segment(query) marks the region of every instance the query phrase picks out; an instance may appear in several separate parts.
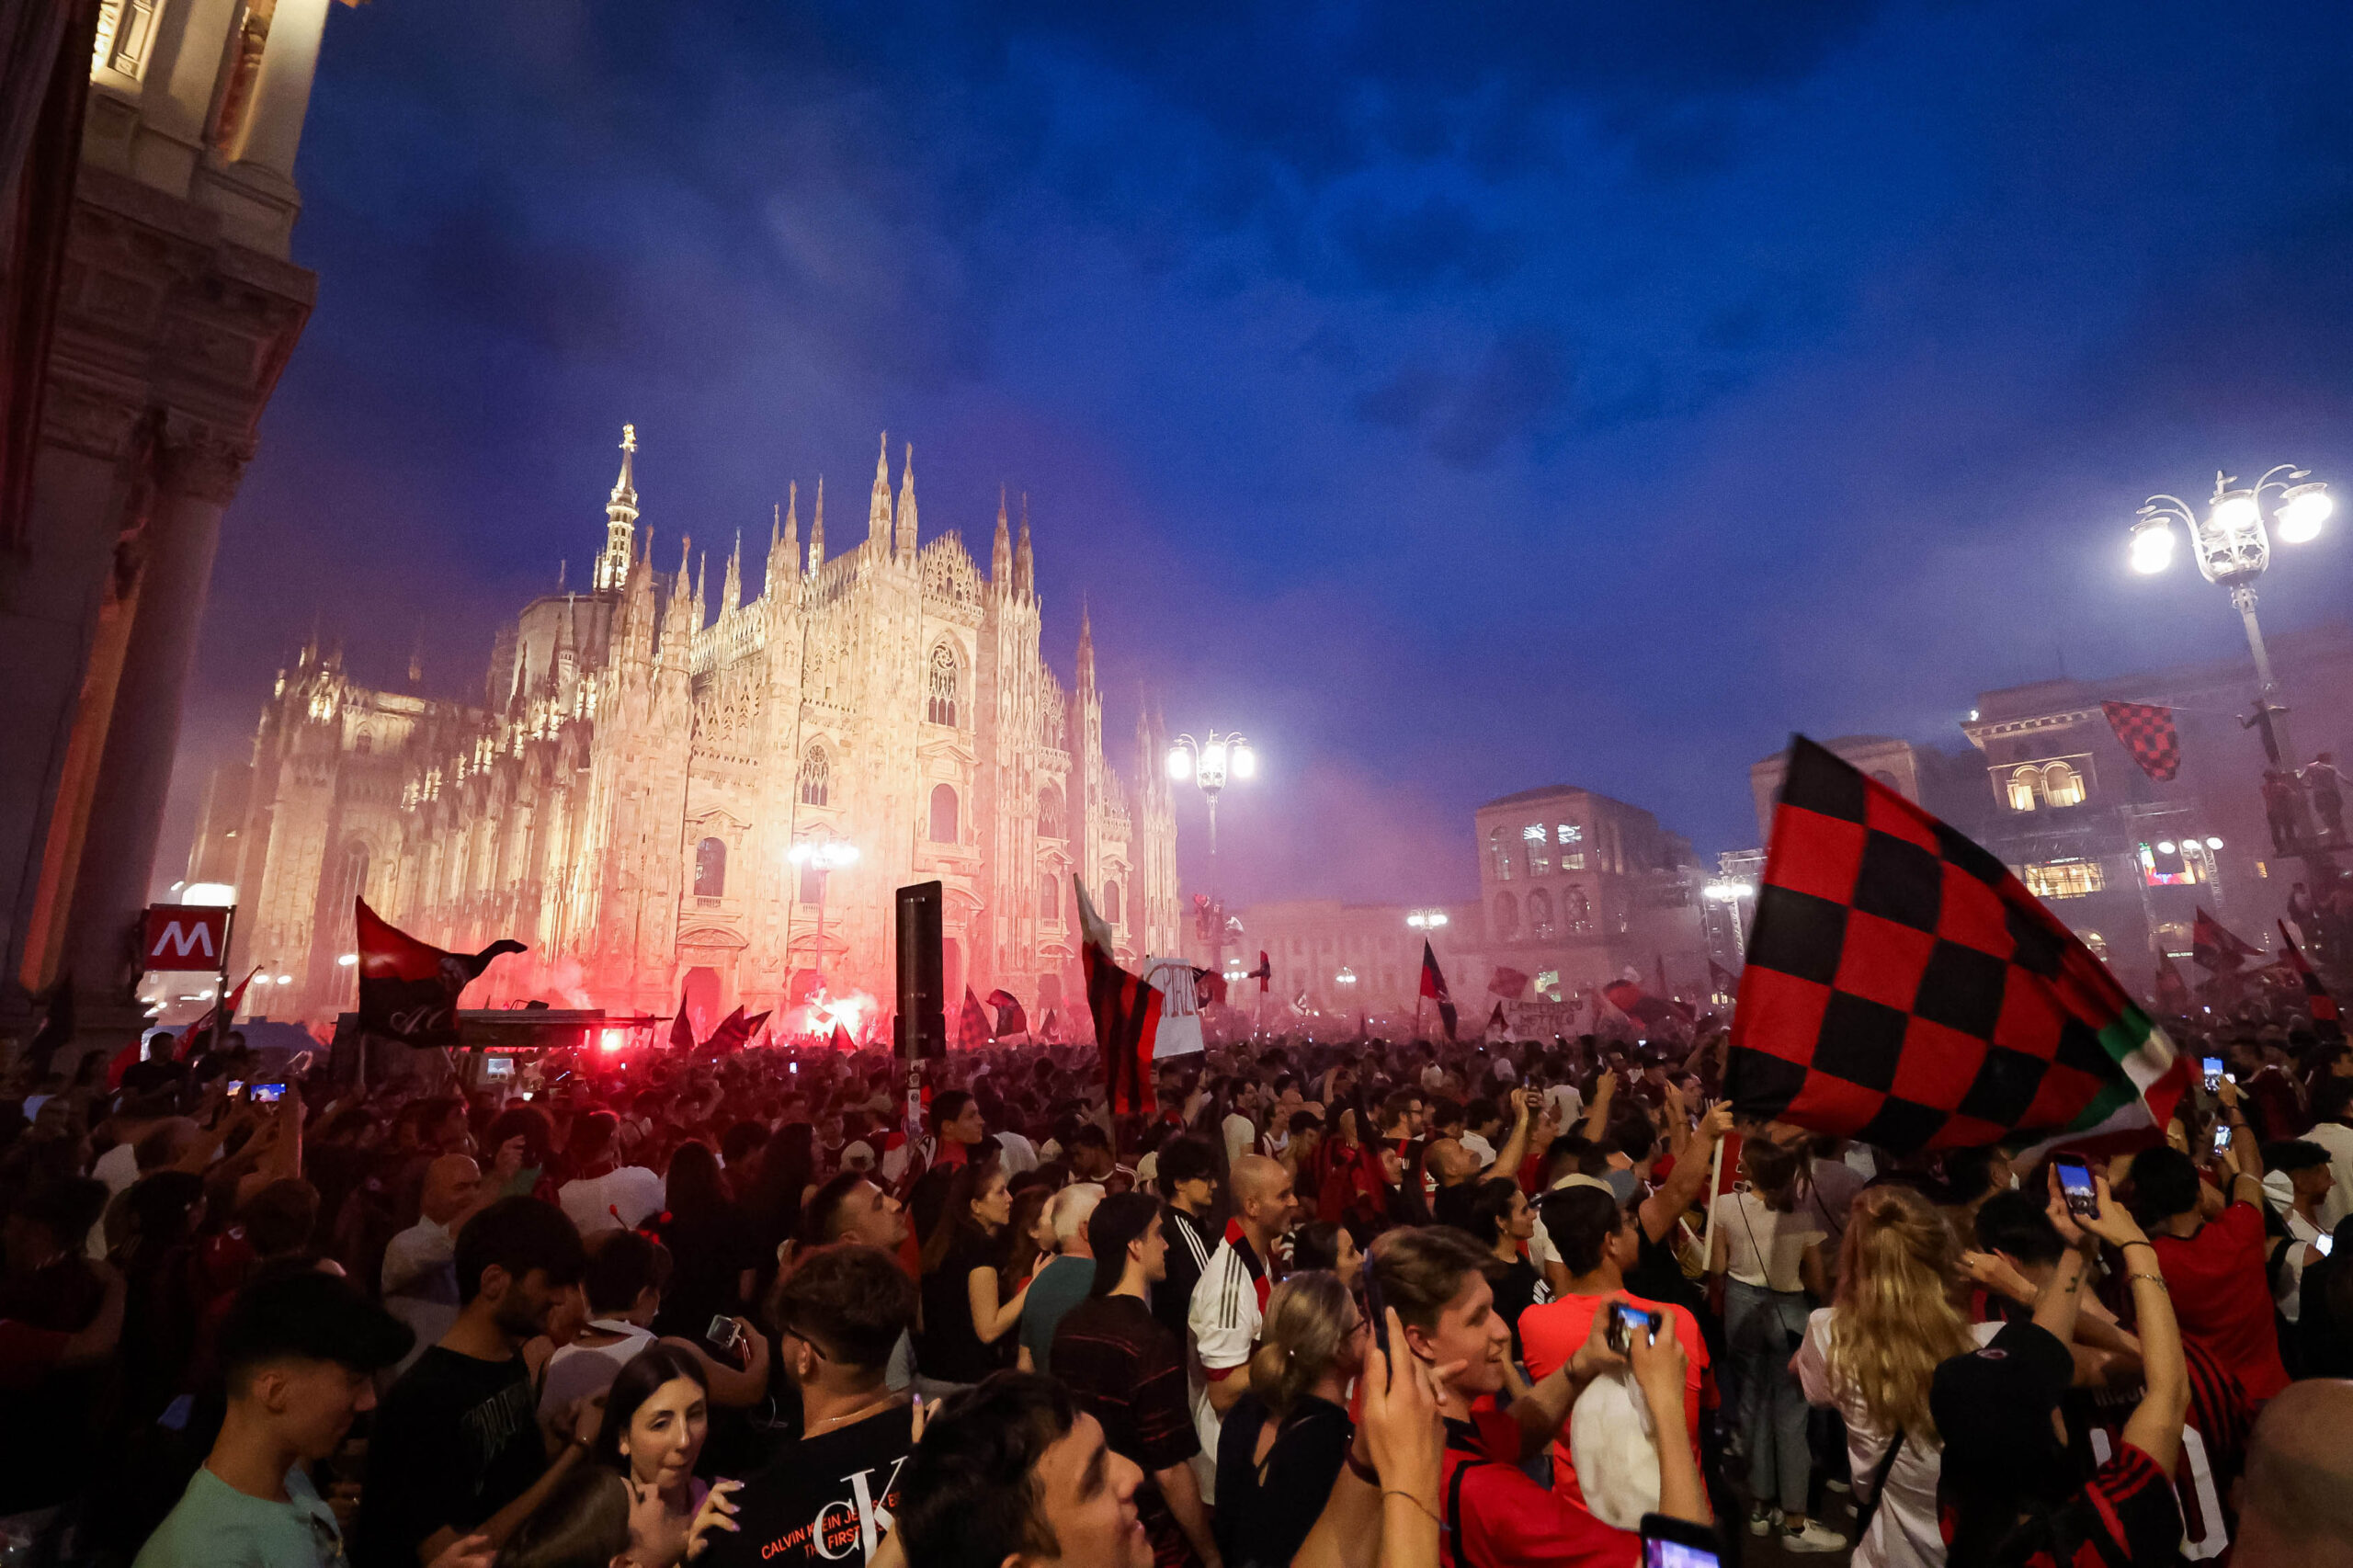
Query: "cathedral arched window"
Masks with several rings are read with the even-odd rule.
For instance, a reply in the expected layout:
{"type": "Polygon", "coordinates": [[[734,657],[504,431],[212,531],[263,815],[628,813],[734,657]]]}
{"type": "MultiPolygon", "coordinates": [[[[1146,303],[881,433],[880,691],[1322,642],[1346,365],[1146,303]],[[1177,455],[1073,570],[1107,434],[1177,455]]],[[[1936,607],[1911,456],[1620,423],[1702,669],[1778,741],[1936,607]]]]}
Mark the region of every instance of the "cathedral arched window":
{"type": "Polygon", "coordinates": [[[1552,901],[1549,893],[1540,888],[1530,892],[1527,898],[1526,911],[1531,936],[1540,939],[1548,938],[1554,935],[1552,901]]]}
{"type": "Polygon", "coordinates": [[[2016,769],[2007,784],[2007,796],[2012,811],[2029,812],[2036,809],[2041,777],[2040,770],[2029,765],[2016,769]]]}
{"type": "Polygon", "coordinates": [[[1039,796],[1038,830],[1040,836],[1059,839],[1067,837],[1063,796],[1058,788],[1049,785],[1041,790],[1039,796]]]}
{"type": "Polygon", "coordinates": [[[2041,777],[2046,799],[2053,808],[2081,803],[2086,796],[2081,777],[2067,762],[2051,762],[2043,767],[2041,777]]]}
{"type": "Polygon", "coordinates": [[[1505,827],[1497,826],[1491,829],[1489,836],[1489,849],[1494,881],[1506,881],[1512,880],[1514,869],[1513,845],[1506,839],[1505,827]]]}
{"type": "Polygon", "coordinates": [[[697,846],[695,863],[694,891],[697,897],[722,897],[726,881],[727,849],[723,841],[716,837],[704,837],[697,846]]]}
{"type": "Polygon", "coordinates": [[[1508,892],[1496,893],[1494,907],[1496,937],[1507,940],[1517,935],[1518,925],[1518,904],[1516,896],[1508,892]]]}
{"type": "Polygon", "coordinates": [[[931,791],[929,819],[929,838],[934,843],[955,844],[959,837],[959,800],[954,787],[941,782],[931,791]]]}
{"type": "Polygon", "coordinates": [[[935,647],[928,669],[928,695],[926,716],[929,722],[951,727],[957,725],[960,687],[959,665],[955,651],[945,642],[935,647]]]}
{"type": "Polygon", "coordinates": [[[802,804],[822,807],[828,805],[830,768],[827,755],[822,746],[812,745],[803,756],[799,779],[800,800],[802,804]]]}
{"type": "Polygon", "coordinates": [[[1102,912],[1107,924],[1116,926],[1121,923],[1120,902],[1120,887],[1116,881],[1107,881],[1104,886],[1102,912]]]}
{"type": "Polygon", "coordinates": [[[1061,918],[1059,879],[1051,869],[1040,873],[1039,910],[1041,921],[1049,923],[1059,922],[1061,918]]]}

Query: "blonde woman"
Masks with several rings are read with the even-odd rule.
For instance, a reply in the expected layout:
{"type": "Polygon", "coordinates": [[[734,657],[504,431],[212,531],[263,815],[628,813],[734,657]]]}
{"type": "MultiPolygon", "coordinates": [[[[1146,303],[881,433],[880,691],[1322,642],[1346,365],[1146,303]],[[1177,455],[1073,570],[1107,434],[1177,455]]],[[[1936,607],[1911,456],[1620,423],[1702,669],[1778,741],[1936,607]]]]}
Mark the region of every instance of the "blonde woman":
{"type": "Polygon", "coordinates": [[[1302,1502],[1329,1495],[1355,1432],[1346,1408],[1349,1384],[1363,1364],[1367,1329],[1350,1292],[1331,1271],[1312,1270],[1291,1275],[1274,1290],[1267,1305],[1258,1346],[1248,1364],[1249,1390],[1225,1415],[1216,1455],[1217,1536],[1226,1568],[1275,1568],[1290,1562],[1315,1520],[1317,1508],[1302,1502]]]}
{"type": "Polygon", "coordinates": [[[1990,1341],[2001,1324],[1971,1326],[1952,1303],[1949,1288],[1958,1266],[1959,1247],[1943,1216],[1913,1188],[1893,1186],[1865,1189],[1855,1197],[1839,1256],[1839,1285],[1834,1305],[1813,1312],[1793,1364],[1808,1402],[1837,1409],[1846,1422],[1857,1507],[1871,1516],[1850,1560],[1856,1568],[1940,1568],[1946,1558],[1936,1509],[1941,1444],[1927,1405],[1936,1366],[1990,1341]],[[1886,1467],[1876,1495],[1870,1488],[1886,1467]]]}

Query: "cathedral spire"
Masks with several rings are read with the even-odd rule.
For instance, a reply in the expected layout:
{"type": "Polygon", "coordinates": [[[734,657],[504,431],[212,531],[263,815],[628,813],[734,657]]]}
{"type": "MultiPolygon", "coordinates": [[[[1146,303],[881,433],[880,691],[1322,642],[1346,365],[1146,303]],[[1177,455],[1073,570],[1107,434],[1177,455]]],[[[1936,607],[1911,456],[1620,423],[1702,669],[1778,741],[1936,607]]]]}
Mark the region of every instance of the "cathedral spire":
{"type": "Polygon", "coordinates": [[[807,572],[813,576],[823,563],[825,554],[824,494],[824,479],[821,472],[818,482],[813,525],[810,539],[807,572]]]}
{"type": "Polygon", "coordinates": [[[633,484],[633,458],[637,446],[633,425],[625,425],[620,448],[622,454],[620,474],[608,504],[608,535],[605,548],[597,560],[592,585],[598,592],[620,590],[626,585],[632,556],[632,528],[639,517],[638,496],[633,484]]]}
{"type": "Polygon", "coordinates": [[[894,548],[901,558],[912,558],[916,550],[918,538],[917,509],[912,466],[912,442],[904,448],[902,481],[897,508],[894,548]]]}
{"type": "Polygon", "coordinates": [[[1034,564],[1028,512],[1028,499],[1025,492],[1022,498],[1019,534],[1015,554],[1014,587],[1017,596],[1027,599],[1034,595],[1034,564]]]}
{"type": "Polygon", "coordinates": [[[1091,630],[1091,613],[1084,597],[1082,602],[1082,618],[1077,647],[1077,678],[1080,691],[1092,690],[1096,682],[1095,656],[1091,630]]]}
{"type": "Polygon", "coordinates": [[[740,608],[742,601],[741,559],[742,551],[741,528],[737,528],[733,549],[725,569],[719,613],[724,616],[740,608]]]}
{"type": "Polygon", "coordinates": [[[1006,591],[1010,585],[1011,548],[1009,539],[1005,486],[1001,484],[999,507],[996,517],[991,560],[991,582],[999,593],[1006,591]]]}
{"type": "Polygon", "coordinates": [[[699,631],[705,622],[705,618],[708,552],[706,550],[697,560],[693,597],[694,619],[691,625],[699,631]]]}
{"type": "Polygon", "coordinates": [[[881,437],[877,468],[870,502],[870,540],[880,541],[888,540],[892,521],[892,505],[887,461],[887,430],[881,437]]]}

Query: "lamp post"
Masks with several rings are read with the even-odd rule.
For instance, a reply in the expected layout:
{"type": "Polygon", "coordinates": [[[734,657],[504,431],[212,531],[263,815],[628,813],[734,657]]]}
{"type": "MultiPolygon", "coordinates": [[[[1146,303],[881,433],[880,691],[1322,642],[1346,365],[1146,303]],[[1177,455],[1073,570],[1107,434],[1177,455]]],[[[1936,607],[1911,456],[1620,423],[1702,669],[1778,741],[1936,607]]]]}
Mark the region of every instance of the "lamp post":
{"type": "Polygon", "coordinates": [[[1406,924],[1413,929],[1425,932],[1445,927],[1449,922],[1449,916],[1441,909],[1416,909],[1409,912],[1405,917],[1406,924]]]}
{"type": "Polygon", "coordinates": [[[1176,782],[1192,781],[1200,789],[1207,805],[1214,924],[1211,969],[1222,969],[1225,926],[1223,907],[1217,890],[1220,881],[1217,840],[1217,804],[1229,775],[1239,781],[1255,778],[1256,754],[1245,738],[1236,732],[1222,735],[1211,729],[1205,742],[1198,742],[1188,733],[1179,734],[1171,744],[1165,759],[1169,778],[1176,782]]]}
{"type": "Polygon", "coordinates": [[[2173,525],[2179,521],[2188,533],[2197,567],[2208,582],[2225,587],[2244,623],[2260,688],[2256,719],[2273,767],[2295,766],[2277,687],[2256,617],[2255,584],[2269,564],[2271,528],[2284,543],[2303,543],[2316,537],[2334,508],[2325,483],[2309,480],[2309,471],[2282,463],[2270,469],[2252,486],[2234,488],[2235,478],[2217,472],[2213,495],[2202,517],[2188,502],[2171,494],[2153,494],[2139,510],[2130,542],[2130,562],[2140,574],[2155,574],[2170,566],[2175,546],[2173,525]],[[2266,516],[2267,494],[2276,491],[2268,524],[2266,516]]]}
{"type": "MultiPolygon", "coordinates": [[[[787,859],[797,868],[814,870],[818,873],[817,900],[816,964],[821,975],[824,956],[824,942],[826,894],[831,872],[856,863],[860,854],[856,846],[828,837],[812,837],[794,842],[787,851],[787,859]]],[[[790,926],[793,911],[801,897],[797,886],[788,904],[787,952],[789,964],[791,948],[790,926]]]]}

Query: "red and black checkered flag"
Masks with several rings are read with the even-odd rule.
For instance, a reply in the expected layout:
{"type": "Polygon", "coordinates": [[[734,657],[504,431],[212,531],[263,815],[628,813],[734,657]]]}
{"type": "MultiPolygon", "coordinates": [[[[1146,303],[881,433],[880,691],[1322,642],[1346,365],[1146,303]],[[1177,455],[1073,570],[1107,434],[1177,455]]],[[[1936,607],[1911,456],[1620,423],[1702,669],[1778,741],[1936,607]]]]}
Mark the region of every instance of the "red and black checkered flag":
{"type": "Polygon", "coordinates": [[[2338,1006],[2281,921],[2279,925],[2284,947],[2284,956],[2289,966],[2299,978],[2307,998],[2308,1009],[2316,1035],[2326,1040],[2341,1040],[2344,1036],[2338,1006]]]}
{"type": "Polygon", "coordinates": [[[2177,774],[2180,760],[2178,734],[2171,707],[2103,700],[2101,707],[2115,733],[2151,779],[2161,782],[2172,781],[2177,774]]]}
{"type": "Polygon", "coordinates": [[[1730,1042],[1726,1086],[1737,1110],[1902,1152],[1984,1145],[2014,1138],[2078,1146],[2155,1141],[2188,1081],[2171,1043],[2093,955],[1988,851],[1802,735],[1796,738],[1773,830],[1730,1042]]]}

